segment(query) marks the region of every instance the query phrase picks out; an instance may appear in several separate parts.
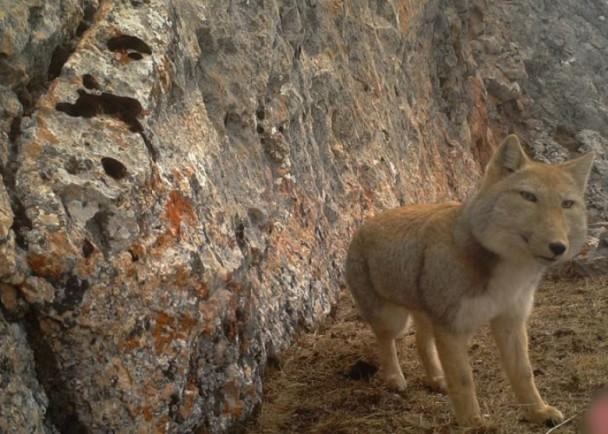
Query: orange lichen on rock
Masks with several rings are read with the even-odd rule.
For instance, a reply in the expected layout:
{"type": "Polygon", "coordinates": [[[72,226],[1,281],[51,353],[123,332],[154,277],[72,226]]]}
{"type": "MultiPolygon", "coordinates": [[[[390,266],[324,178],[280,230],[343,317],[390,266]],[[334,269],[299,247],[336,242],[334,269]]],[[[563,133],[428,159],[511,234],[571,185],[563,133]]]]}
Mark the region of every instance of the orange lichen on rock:
{"type": "Polygon", "coordinates": [[[208,297],[209,291],[207,283],[201,281],[197,289],[198,294],[201,299],[204,300],[208,297]]]}
{"type": "Polygon", "coordinates": [[[172,325],[174,319],[168,315],[162,312],[157,314],[155,327],[153,333],[155,341],[155,348],[157,354],[163,352],[173,339],[173,330],[172,325]]]}
{"type": "Polygon", "coordinates": [[[133,338],[132,338],[125,341],[121,344],[121,348],[127,351],[131,351],[137,348],[141,347],[141,339],[137,337],[133,338]]]}
{"type": "Polygon", "coordinates": [[[142,413],[144,418],[146,421],[150,421],[152,420],[154,416],[150,407],[148,406],[147,406],[143,408],[141,412],[142,413]]]}
{"type": "Polygon", "coordinates": [[[46,250],[45,253],[29,252],[26,257],[27,262],[34,274],[40,277],[58,279],[64,273],[68,271],[69,258],[73,252],[73,247],[69,241],[68,236],[65,232],[58,231],[56,232],[50,232],[47,236],[46,250]]]}
{"type": "Polygon", "coordinates": [[[169,222],[171,230],[174,235],[179,236],[181,232],[181,225],[184,220],[192,224],[196,221],[196,216],[191,201],[182,195],[179,191],[174,190],[169,193],[169,199],[165,207],[165,217],[169,222]]]}
{"type": "Polygon", "coordinates": [[[191,281],[190,277],[190,270],[185,267],[186,266],[180,265],[175,266],[174,281],[177,286],[181,288],[185,288],[191,281]]]}
{"type": "Polygon", "coordinates": [[[46,278],[58,279],[61,275],[63,271],[60,259],[57,255],[51,255],[49,256],[33,252],[26,255],[27,262],[34,275],[46,278]]]}
{"type": "Polygon", "coordinates": [[[155,326],[153,332],[155,348],[156,353],[159,354],[165,352],[172,341],[179,339],[186,339],[198,322],[197,320],[187,315],[183,315],[178,319],[160,311],[156,316],[155,321],[155,326]]]}

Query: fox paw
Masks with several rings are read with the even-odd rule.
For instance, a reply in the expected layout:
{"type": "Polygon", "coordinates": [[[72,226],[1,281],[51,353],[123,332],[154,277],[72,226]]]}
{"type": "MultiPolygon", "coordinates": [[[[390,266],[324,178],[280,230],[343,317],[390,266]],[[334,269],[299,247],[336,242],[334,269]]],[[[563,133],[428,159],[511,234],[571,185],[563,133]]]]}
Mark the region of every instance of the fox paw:
{"type": "Polygon", "coordinates": [[[386,375],[383,375],[383,378],[389,388],[396,391],[401,392],[405,391],[406,387],[407,387],[407,383],[403,375],[404,374],[390,374],[386,375]]]}
{"type": "Polygon", "coordinates": [[[426,383],[429,388],[433,391],[443,393],[443,394],[447,393],[447,384],[445,378],[442,376],[437,376],[439,377],[427,378],[426,383]]]}
{"type": "Polygon", "coordinates": [[[461,418],[457,417],[457,422],[460,429],[456,432],[460,432],[468,434],[494,434],[498,432],[496,424],[490,419],[488,415],[484,415],[483,417],[479,415],[472,415],[472,416],[461,418]]]}
{"type": "Polygon", "coordinates": [[[564,420],[564,416],[559,410],[554,407],[547,405],[543,407],[537,409],[529,410],[527,415],[527,419],[531,422],[539,424],[544,424],[552,426],[556,425],[564,420]]]}
{"type": "Polygon", "coordinates": [[[457,417],[457,422],[460,427],[465,428],[483,428],[487,426],[488,422],[479,415],[472,415],[466,416],[457,417]]]}

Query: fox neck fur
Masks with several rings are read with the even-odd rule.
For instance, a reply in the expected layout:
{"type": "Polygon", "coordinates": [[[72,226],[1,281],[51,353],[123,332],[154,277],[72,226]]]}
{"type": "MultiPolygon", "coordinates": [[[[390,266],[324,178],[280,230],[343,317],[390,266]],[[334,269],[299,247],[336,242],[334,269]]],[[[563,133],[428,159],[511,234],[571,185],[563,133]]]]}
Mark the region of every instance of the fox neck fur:
{"type": "Polygon", "coordinates": [[[492,319],[506,313],[527,318],[532,309],[534,294],[543,274],[545,267],[535,262],[502,258],[486,248],[476,238],[470,226],[470,222],[466,217],[468,213],[467,204],[463,204],[460,208],[455,220],[453,236],[455,245],[461,255],[476,265],[477,274],[475,284],[470,287],[471,291],[464,295],[460,302],[451,319],[451,327],[461,332],[469,333],[475,330],[492,319]]]}

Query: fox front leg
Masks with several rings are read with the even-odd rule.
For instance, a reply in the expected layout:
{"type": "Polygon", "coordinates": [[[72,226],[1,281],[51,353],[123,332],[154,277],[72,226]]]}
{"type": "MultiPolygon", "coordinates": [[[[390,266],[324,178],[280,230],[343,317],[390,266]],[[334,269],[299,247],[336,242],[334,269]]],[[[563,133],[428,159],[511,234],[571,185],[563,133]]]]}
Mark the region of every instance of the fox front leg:
{"type": "Polygon", "coordinates": [[[448,394],[453,405],[456,415],[456,419],[459,425],[465,427],[478,427],[484,424],[480,414],[480,410],[475,390],[472,371],[468,357],[468,346],[469,336],[457,335],[437,327],[434,329],[437,349],[444,372],[447,383],[448,394]]]}
{"type": "Polygon", "coordinates": [[[491,324],[492,332],[497,344],[503,365],[517,399],[524,407],[528,420],[540,424],[549,422],[554,424],[563,421],[563,414],[556,408],[546,404],[541,397],[536,387],[528,353],[528,339],[526,329],[525,320],[506,316],[495,319],[491,324]]]}

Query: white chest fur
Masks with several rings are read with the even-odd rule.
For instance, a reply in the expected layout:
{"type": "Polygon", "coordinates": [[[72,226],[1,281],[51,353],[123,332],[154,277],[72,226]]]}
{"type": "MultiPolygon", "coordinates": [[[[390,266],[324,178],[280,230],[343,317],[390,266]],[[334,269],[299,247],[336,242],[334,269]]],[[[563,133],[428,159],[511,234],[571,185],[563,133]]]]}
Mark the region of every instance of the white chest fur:
{"type": "Polygon", "coordinates": [[[494,270],[486,290],[480,295],[463,299],[461,303],[453,325],[458,330],[465,333],[471,333],[494,318],[503,314],[527,317],[532,309],[534,293],[542,275],[542,269],[535,265],[506,262],[502,261],[498,264],[494,270]]]}

